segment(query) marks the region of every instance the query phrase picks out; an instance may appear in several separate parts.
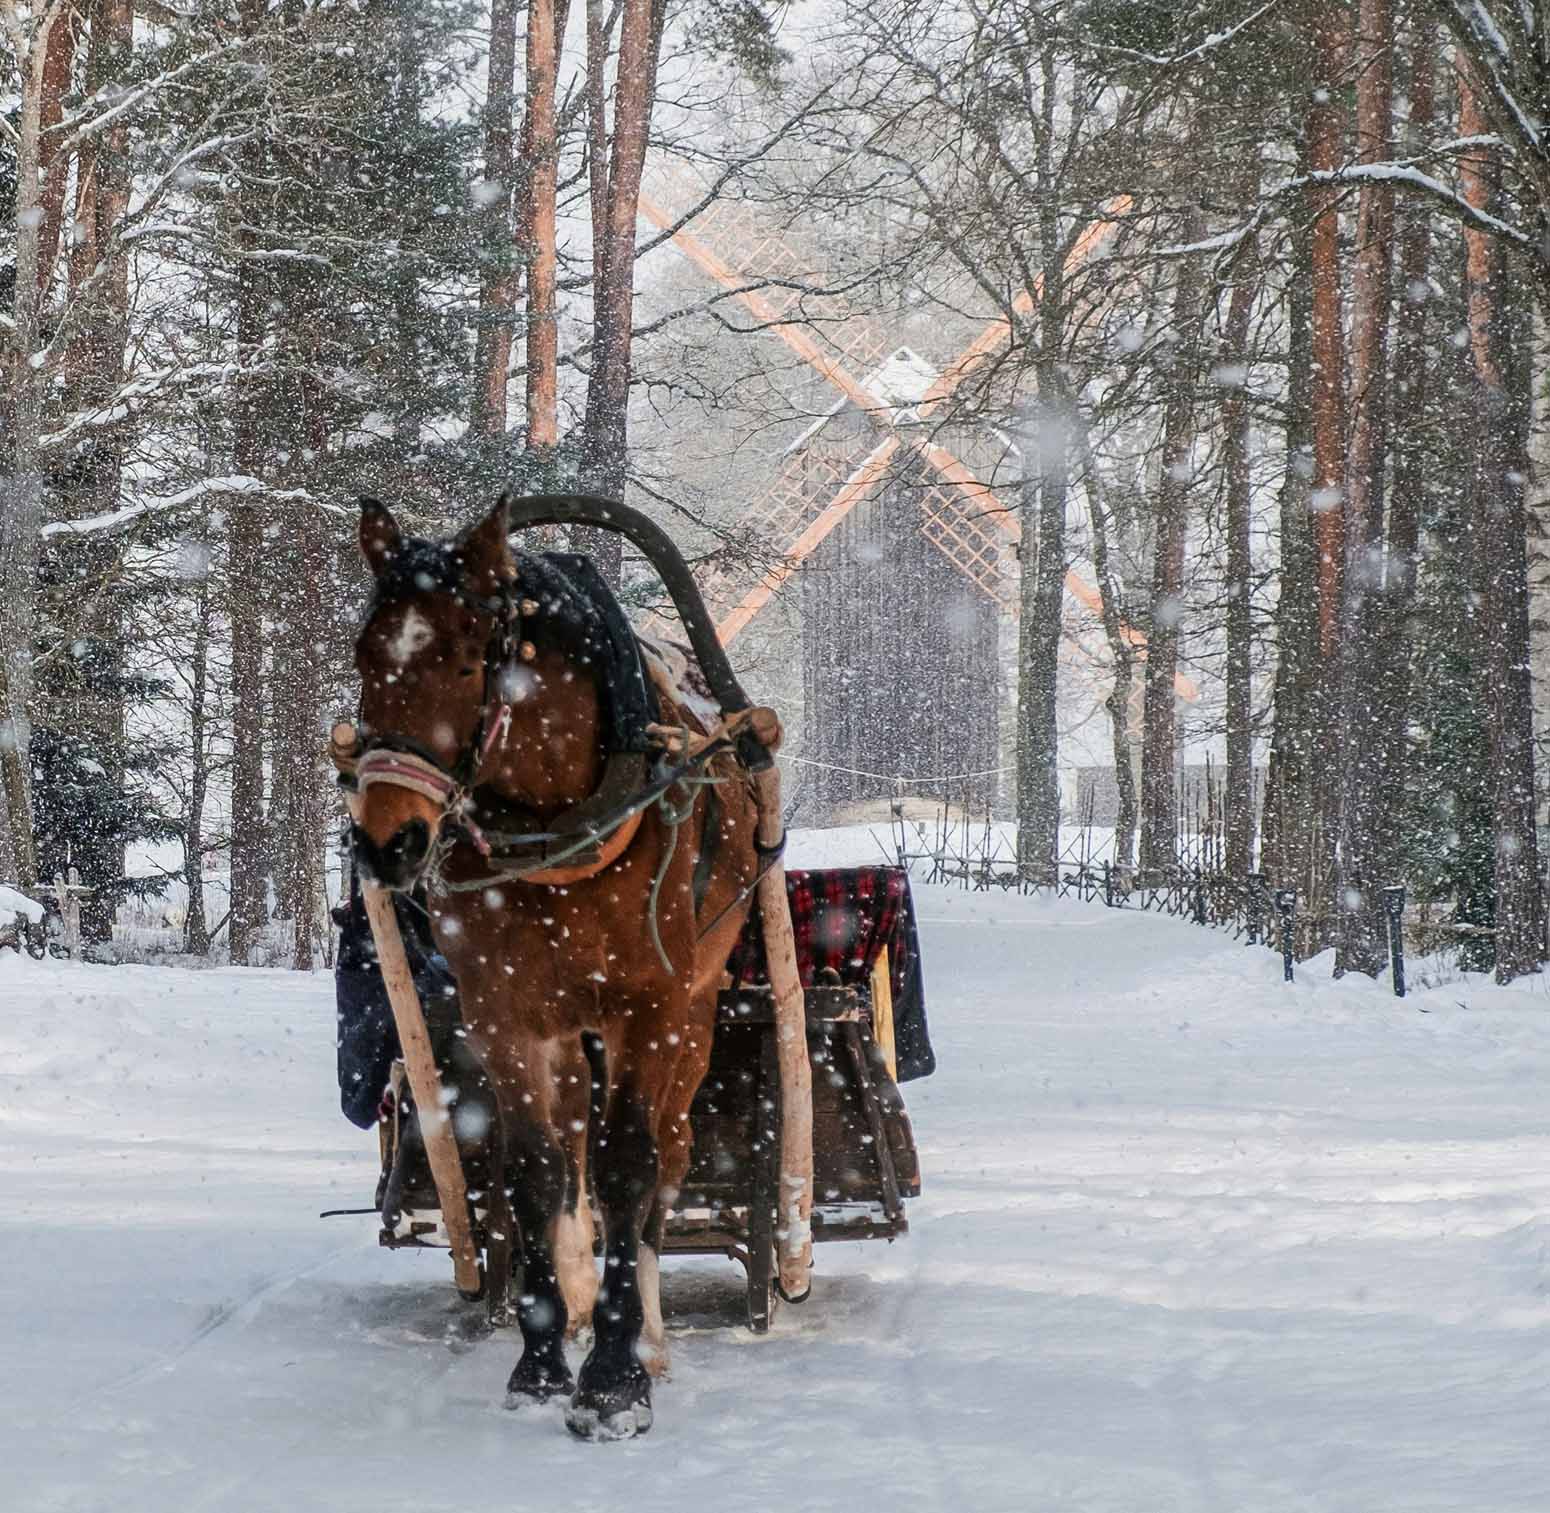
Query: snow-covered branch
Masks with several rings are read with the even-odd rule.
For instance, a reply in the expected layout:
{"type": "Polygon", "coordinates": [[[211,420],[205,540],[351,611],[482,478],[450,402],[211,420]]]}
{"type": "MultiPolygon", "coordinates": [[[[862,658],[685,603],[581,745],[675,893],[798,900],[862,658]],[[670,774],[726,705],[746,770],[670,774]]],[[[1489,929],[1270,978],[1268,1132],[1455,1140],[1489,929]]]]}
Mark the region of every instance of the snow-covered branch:
{"type": "Polygon", "coordinates": [[[1365,182],[1386,182],[1411,188],[1429,196],[1460,221],[1526,250],[1537,250],[1537,242],[1528,232],[1471,204],[1442,181],[1408,163],[1381,163],[1349,166],[1296,176],[1268,189],[1261,204],[1251,217],[1237,226],[1207,238],[1157,248],[1155,257],[1174,258],[1227,252],[1240,244],[1265,222],[1277,202],[1314,185],[1357,186],[1365,182]]]}
{"type": "Polygon", "coordinates": [[[156,368],[136,374],[100,405],[73,413],[65,425],[40,437],[40,446],[46,451],[56,451],[77,443],[93,433],[132,417],[148,403],[168,390],[210,379],[217,388],[222,383],[263,371],[262,367],[252,365],[240,366],[234,362],[208,362],[179,367],[156,368]]]}
{"type": "Polygon", "coordinates": [[[81,141],[101,133],[149,99],[223,58],[232,58],[248,47],[248,40],[239,38],[207,51],[109,100],[117,86],[105,86],[51,129],[50,134],[63,133],[55,147],[56,152],[67,151],[81,141]]]}
{"type": "Polygon", "coordinates": [[[328,514],[350,519],[354,512],[320,499],[304,488],[286,490],[278,489],[259,479],[244,474],[206,479],[176,494],[154,499],[145,499],[113,511],[73,521],[56,521],[43,526],[41,534],[45,539],[105,534],[146,516],[167,514],[215,496],[243,495],[261,502],[303,501],[328,514]]]}
{"type": "MultiPolygon", "coordinates": [[[[1519,147],[1537,161],[1531,170],[1545,187],[1544,163],[1545,141],[1539,116],[1520,97],[1526,84],[1532,97],[1542,94],[1542,89],[1533,89],[1535,81],[1542,85],[1545,66],[1537,53],[1538,41],[1516,49],[1482,0],[1443,0],[1443,16],[1487,95],[1493,122],[1517,137],[1519,147]],[[1538,81],[1524,78],[1525,69],[1541,75],[1538,81]]],[[[1527,17],[1523,27],[1526,37],[1535,18],[1527,17]]]]}
{"type": "Polygon", "coordinates": [[[1185,65],[1230,42],[1276,7],[1280,0],[1267,0],[1259,8],[1241,21],[1223,30],[1210,34],[1194,46],[1176,54],[1160,55],[1112,44],[1102,44],[1082,40],[1081,45],[1089,51],[1122,58],[1160,68],[1169,69],[1185,65]]]}

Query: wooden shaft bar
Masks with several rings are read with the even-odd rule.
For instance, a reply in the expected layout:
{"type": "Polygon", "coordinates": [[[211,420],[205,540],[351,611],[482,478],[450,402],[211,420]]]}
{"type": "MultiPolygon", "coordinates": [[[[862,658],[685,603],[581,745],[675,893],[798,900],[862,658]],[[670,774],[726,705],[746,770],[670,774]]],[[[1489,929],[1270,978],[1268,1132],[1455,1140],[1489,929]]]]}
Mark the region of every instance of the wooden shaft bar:
{"type": "Polygon", "coordinates": [[[470,1222],[465,1178],[451,1122],[442,1099],[442,1086],[390,896],[376,884],[362,883],[362,897],[376,947],[382,977],[388,993],[423,1140],[451,1247],[455,1282],[462,1294],[476,1297],[481,1291],[478,1256],[470,1222]]]}
{"type": "MultiPolygon", "coordinates": [[[[781,1092],[781,1141],[777,1233],[777,1269],[782,1293],[793,1299],[807,1295],[812,1261],[813,1135],[812,1092],[804,994],[799,975],[784,866],[778,859],[765,873],[758,886],[757,896],[775,1011],[775,1028],[781,1092]]],[[[783,832],[779,770],[774,765],[752,775],[758,810],[758,837],[761,847],[776,847],[783,832]]]]}
{"type": "Polygon", "coordinates": [[[870,978],[872,1001],[874,1039],[883,1056],[889,1077],[897,1083],[897,1059],[891,983],[890,954],[884,946],[873,966],[870,978]]]}

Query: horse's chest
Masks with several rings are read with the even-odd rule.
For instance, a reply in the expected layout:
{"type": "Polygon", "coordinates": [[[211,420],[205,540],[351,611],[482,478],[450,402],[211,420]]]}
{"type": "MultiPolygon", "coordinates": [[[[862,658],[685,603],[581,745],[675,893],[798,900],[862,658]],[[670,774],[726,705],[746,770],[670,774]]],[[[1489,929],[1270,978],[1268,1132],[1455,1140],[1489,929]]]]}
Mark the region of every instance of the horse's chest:
{"type": "Polygon", "coordinates": [[[627,949],[628,928],[621,931],[623,920],[610,918],[608,909],[570,890],[554,889],[527,899],[508,900],[499,911],[482,907],[438,919],[438,927],[464,1003],[482,1007],[516,1005],[526,1018],[539,1014],[556,1020],[558,1033],[575,1014],[587,1019],[600,998],[633,982],[627,960],[637,954],[627,949]]]}

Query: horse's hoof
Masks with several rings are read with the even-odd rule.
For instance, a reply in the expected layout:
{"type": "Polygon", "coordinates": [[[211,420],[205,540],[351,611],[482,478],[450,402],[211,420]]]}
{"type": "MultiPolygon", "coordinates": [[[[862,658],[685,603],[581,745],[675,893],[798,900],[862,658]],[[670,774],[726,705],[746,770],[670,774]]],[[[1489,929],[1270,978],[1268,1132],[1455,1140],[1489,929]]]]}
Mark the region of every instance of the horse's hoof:
{"type": "Polygon", "coordinates": [[[567,1428],[579,1438],[598,1443],[617,1441],[645,1435],[652,1426],[653,1415],[649,1398],[630,1402],[617,1401],[619,1394],[593,1394],[591,1401],[583,1402],[583,1396],[579,1393],[567,1410],[565,1418],[567,1428]]]}
{"type": "Polygon", "coordinates": [[[529,1364],[529,1357],[525,1352],[508,1380],[505,1408],[516,1409],[532,1403],[542,1403],[558,1395],[570,1395],[575,1389],[574,1377],[565,1361],[529,1364]]]}

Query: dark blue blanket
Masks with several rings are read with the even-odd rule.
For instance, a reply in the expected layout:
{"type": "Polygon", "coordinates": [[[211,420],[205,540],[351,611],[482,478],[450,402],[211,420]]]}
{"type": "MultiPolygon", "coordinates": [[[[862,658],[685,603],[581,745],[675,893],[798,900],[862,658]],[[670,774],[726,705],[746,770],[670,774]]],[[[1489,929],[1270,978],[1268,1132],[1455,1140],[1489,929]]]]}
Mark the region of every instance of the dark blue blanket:
{"type": "MultiPolygon", "coordinates": [[[[395,1024],[357,883],[348,902],[334,911],[341,933],[336,965],[337,1070],[342,1111],[350,1121],[362,1129],[376,1125],[381,1098],[389,1078],[392,1061],[401,1054],[395,1024]]],[[[459,1022],[455,984],[447,963],[432,943],[423,903],[395,895],[395,907],[405,950],[433,1039],[459,1022]]]]}

